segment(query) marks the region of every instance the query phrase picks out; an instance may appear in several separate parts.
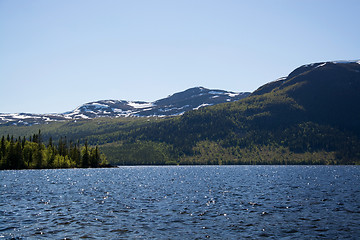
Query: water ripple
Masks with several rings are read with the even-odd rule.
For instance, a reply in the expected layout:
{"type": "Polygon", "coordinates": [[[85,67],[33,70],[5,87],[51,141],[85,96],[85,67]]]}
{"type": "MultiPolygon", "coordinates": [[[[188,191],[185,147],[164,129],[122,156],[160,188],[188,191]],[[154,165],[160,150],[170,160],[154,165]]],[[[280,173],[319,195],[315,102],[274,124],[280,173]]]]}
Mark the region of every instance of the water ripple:
{"type": "Polygon", "coordinates": [[[296,238],[345,239],[358,239],[360,235],[360,192],[358,185],[360,178],[360,167],[356,166],[226,166],[218,167],[204,166],[200,167],[123,167],[115,169],[79,169],[55,170],[0,171],[0,237],[6,239],[196,239],[292,239],[296,238]]]}

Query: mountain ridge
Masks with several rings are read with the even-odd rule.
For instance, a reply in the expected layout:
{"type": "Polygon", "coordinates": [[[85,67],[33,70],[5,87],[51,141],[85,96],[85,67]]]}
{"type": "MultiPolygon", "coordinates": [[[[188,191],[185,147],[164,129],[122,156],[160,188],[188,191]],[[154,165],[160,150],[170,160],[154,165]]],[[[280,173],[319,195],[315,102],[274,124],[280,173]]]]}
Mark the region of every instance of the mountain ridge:
{"type": "Polygon", "coordinates": [[[2,112],[0,115],[0,124],[15,125],[25,125],[42,124],[50,122],[72,120],[89,119],[101,117],[162,117],[182,115],[184,113],[191,110],[196,110],[202,107],[214,105],[226,102],[231,102],[239,100],[250,95],[250,92],[236,92],[214,89],[209,89],[202,87],[194,87],[181,92],[175,93],[165,98],[157,100],[153,102],[118,100],[100,100],[86,103],[81,105],[73,110],[64,113],[44,114],[20,113],[7,114],[2,112]]]}

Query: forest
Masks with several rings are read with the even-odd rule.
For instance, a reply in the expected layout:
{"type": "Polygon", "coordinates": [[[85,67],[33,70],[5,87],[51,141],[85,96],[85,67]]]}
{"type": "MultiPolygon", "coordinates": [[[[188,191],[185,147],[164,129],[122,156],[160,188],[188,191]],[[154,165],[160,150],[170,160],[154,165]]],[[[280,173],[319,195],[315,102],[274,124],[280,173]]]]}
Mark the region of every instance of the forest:
{"type": "Polygon", "coordinates": [[[38,134],[34,134],[27,139],[23,137],[14,138],[13,136],[2,136],[0,144],[0,169],[28,169],[61,168],[94,168],[108,166],[108,165],[105,155],[100,153],[98,146],[90,147],[86,141],[84,145],[80,145],[80,142],[75,143],[64,138],[60,137],[56,145],[53,141],[51,136],[46,145],[42,142],[42,137],[40,129],[38,134]]]}
{"type": "Polygon", "coordinates": [[[8,134],[18,136],[28,135],[40,128],[42,133],[41,139],[50,142],[45,146],[35,135],[30,140],[7,138],[2,140],[1,161],[2,168],[12,168],[19,167],[32,168],[68,166],[73,167],[84,167],[93,166],[90,159],[98,159],[99,149],[104,153],[111,164],[116,165],[214,164],[218,165],[227,164],[360,164],[360,104],[360,64],[340,64],[328,63],[320,67],[307,65],[294,70],[287,78],[264,85],[247,97],[235,102],[219,104],[184,113],[183,115],[169,118],[150,117],[116,118],[100,118],[72,121],[66,121],[30,126],[0,126],[0,136],[8,134]],[[56,146],[51,143],[51,136],[66,136],[70,139],[77,139],[77,144],[61,138],[56,146]],[[12,161],[17,153],[20,160],[12,161]],[[99,147],[91,148],[87,145],[99,147]]]}
{"type": "Polygon", "coordinates": [[[307,121],[296,113],[284,110],[292,107],[282,102],[274,107],[274,100],[262,100],[262,109],[257,110],[256,99],[250,99],[238,103],[216,106],[186,113],[182,116],[164,119],[150,118],[118,119],[101,118],[71,122],[60,122],[43,125],[27,126],[6,126],[0,127],[0,136],[6,132],[18,135],[25,132],[34,132],[41,128],[41,141],[36,135],[24,140],[24,138],[3,137],[1,143],[1,169],[20,168],[88,167],[97,165],[91,165],[91,160],[81,160],[92,158],[102,152],[111,165],[216,165],[251,164],[360,164],[360,138],[356,132],[342,129],[337,126],[311,121],[307,121]],[[10,159],[14,159],[14,152],[20,152],[19,157],[21,163],[11,163],[10,159]],[[54,143],[51,136],[68,136],[59,139],[54,143]],[[278,111],[265,111],[269,108],[284,108],[278,111]],[[284,118],[282,112],[286,112],[287,118],[284,118]],[[75,143],[67,139],[76,139],[75,143]],[[32,154],[27,154],[29,147],[32,154]]]}

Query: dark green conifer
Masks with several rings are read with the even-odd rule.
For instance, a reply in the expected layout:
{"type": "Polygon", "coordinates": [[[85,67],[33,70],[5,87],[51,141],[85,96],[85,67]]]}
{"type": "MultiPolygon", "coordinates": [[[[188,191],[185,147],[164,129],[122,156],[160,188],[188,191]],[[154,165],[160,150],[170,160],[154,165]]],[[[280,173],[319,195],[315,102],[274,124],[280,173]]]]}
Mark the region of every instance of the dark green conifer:
{"type": "Polygon", "coordinates": [[[6,154],[5,138],[3,135],[1,140],[0,147],[0,169],[4,169],[6,164],[5,154],[6,154]]]}
{"type": "Polygon", "coordinates": [[[1,153],[0,157],[5,157],[5,152],[6,154],[5,150],[6,151],[5,141],[5,137],[3,135],[1,140],[0,147],[0,153],[1,153]]]}
{"type": "Polygon", "coordinates": [[[23,164],[23,157],[22,148],[22,144],[21,139],[20,141],[16,141],[14,149],[15,150],[14,154],[14,161],[13,165],[14,169],[20,169],[24,167],[23,164]]]}
{"type": "Polygon", "coordinates": [[[23,150],[26,142],[26,140],[25,135],[22,140],[22,148],[23,150]]]}
{"type": "Polygon", "coordinates": [[[5,168],[13,169],[17,169],[15,168],[16,164],[16,159],[15,144],[13,140],[13,135],[10,139],[10,143],[9,146],[7,153],[6,159],[5,168]]]}
{"type": "Polygon", "coordinates": [[[100,161],[100,155],[97,145],[95,148],[91,149],[90,154],[90,166],[94,168],[99,167],[100,161]]]}
{"type": "Polygon", "coordinates": [[[82,167],[87,168],[89,167],[89,161],[90,159],[89,160],[88,144],[86,139],[84,148],[83,152],[82,161],[82,167]]]}
{"type": "Polygon", "coordinates": [[[50,136],[48,144],[48,147],[52,147],[53,145],[52,137],[50,136]]]}

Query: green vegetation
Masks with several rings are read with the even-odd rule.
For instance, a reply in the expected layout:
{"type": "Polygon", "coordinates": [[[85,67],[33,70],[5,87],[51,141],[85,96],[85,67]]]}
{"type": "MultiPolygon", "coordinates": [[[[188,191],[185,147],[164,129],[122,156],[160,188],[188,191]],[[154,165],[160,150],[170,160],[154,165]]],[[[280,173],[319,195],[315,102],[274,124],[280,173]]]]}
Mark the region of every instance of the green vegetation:
{"type": "Polygon", "coordinates": [[[66,139],[60,138],[57,145],[54,144],[51,137],[50,137],[47,145],[44,145],[41,140],[41,132],[32,136],[27,141],[26,137],[14,139],[14,137],[8,135],[6,138],[2,136],[0,144],[0,169],[31,169],[54,168],[73,168],[78,167],[82,168],[107,166],[107,162],[105,156],[101,154],[97,146],[95,147],[89,147],[86,141],[83,147],[78,143],[74,143],[66,139]]]}
{"type": "MultiPolygon", "coordinates": [[[[148,118],[144,119],[100,119],[72,122],[56,123],[31,127],[21,127],[31,129],[36,127],[46,132],[43,137],[47,142],[56,133],[73,138],[77,137],[78,141],[83,144],[89,139],[88,144],[94,145],[98,144],[100,150],[104,153],[111,164],[122,165],[210,164],[220,165],[233,164],[359,164],[360,154],[360,145],[359,136],[353,132],[348,132],[329,125],[324,125],[310,121],[305,122],[294,117],[292,123],[288,117],[287,122],[283,120],[281,115],[268,111],[264,114],[257,114],[254,100],[250,98],[235,104],[229,104],[207,108],[185,114],[180,117],[165,119],[148,118]]],[[[262,108],[267,108],[262,102],[262,108]]],[[[10,128],[19,129],[15,126],[10,128]]]]}
{"type": "MultiPolygon", "coordinates": [[[[170,118],[97,118],[90,120],[60,122],[33,126],[0,126],[0,135],[28,135],[40,128],[44,139],[49,140],[51,136],[66,136],[71,139],[77,139],[81,144],[98,145],[111,164],[126,165],[202,164],[360,164],[360,85],[359,64],[328,64],[320,68],[303,67],[291,73],[286,80],[269,83],[261,87],[250,96],[236,102],[221,104],[188,112],[181,116],[170,118]]],[[[7,150],[20,148],[15,144],[21,140],[6,141],[7,150]]],[[[39,166],[33,159],[27,166],[39,166]]],[[[48,157],[45,147],[42,156],[48,157]]],[[[36,157],[36,148],[31,156],[36,157]]],[[[1,157],[4,165],[6,157],[1,157]]]]}

